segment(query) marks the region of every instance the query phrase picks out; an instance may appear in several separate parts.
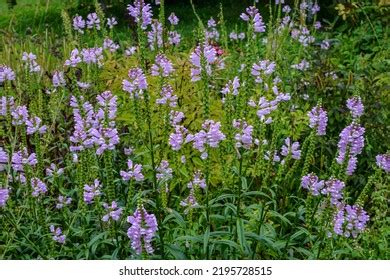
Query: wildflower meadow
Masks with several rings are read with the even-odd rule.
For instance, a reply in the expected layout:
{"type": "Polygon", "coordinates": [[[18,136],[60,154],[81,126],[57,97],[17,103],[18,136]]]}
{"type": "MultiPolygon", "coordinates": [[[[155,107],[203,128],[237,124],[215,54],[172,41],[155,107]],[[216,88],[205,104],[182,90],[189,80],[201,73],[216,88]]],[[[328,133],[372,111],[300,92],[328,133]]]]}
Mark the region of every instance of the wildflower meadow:
{"type": "Polygon", "coordinates": [[[185,9],[168,1],[128,0],[116,13],[103,1],[90,1],[89,5],[61,7],[54,24],[36,23],[45,31],[35,31],[33,24],[17,30],[14,16],[0,14],[0,194],[0,259],[187,259],[249,260],[257,259],[388,259],[390,231],[389,208],[390,176],[389,26],[388,6],[379,6],[372,1],[360,1],[356,4],[324,4],[336,13],[337,19],[322,19],[322,1],[239,1],[230,5],[213,1],[213,15],[205,17],[197,1],[185,0],[185,9]]]}

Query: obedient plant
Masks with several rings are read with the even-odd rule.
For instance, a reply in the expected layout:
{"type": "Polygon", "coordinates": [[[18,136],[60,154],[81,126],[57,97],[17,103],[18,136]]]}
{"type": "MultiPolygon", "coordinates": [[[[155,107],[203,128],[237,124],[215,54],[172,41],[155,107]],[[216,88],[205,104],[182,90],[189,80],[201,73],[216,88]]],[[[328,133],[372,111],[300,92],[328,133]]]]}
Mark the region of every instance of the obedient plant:
{"type": "Polygon", "coordinates": [[[336,68],[337,60],[333,56],[340,38],[334,39],[318,19],[319,5],[314,1],[298,1],[293,7],[276,0],[267,14],[256,1],[242,12],[233,30],[226,22],[222,5],[219,13],[204,22],[191,5],[199,22],[191,37],[179,33],[184,21],[173,13],[165,17],[164,1],[134,0],[127,7],[129,31],[119,35],[118,25],[122,20],[104,12],[99,4],[86,15],[62,13],[65,36],[59,45],[48,41],[39,47],[34,41],[20,46],[16,43],[0,50],[0,224],[3,231],[0,235],[4,258],[189,259],[255,259],[278,258],[304,259],[363,258],[373,250],[365,244],[376,236],[385,239],[390,163],[389,150],[373,146],[372,140],[380,131],[365,118],[374,106],[366,101],[370,98],[362,89],[368,82],[336,68]],[[26,247],[22,250],[14,245],[19,243],[26,247]]]}

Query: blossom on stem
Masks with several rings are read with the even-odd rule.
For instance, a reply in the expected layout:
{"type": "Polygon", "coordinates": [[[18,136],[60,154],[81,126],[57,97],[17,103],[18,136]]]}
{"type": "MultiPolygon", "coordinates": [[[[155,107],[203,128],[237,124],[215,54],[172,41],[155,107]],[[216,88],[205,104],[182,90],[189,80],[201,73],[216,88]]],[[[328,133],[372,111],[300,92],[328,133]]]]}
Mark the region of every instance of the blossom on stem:
{"type": "Polygon", "coordinates": [[[125,91],[129,93],[131,97],[138,97],[143,94],[143,91],[147,89],[148,84],[145,76],[141,68],[133,68],[129,70],[128,74],[129,80],[124,79],[122,83],[123,89],[125,91]]]}
{"type": "Polygon", "coordinates": [[[152,241],[158,229],[157,219],[154,214],[149,214],[142,205],[138,206],[136,210],[132,216],[128,216],[127,220],[131,225],[127,232],[128,237],[131,241],[131,246],[133,250],[135,250],[136,254],[140,255],[144,249],[148,254],[153,254],[154,250],[152,246],[152,241]]]}
{"type": "Polygon", "coordinates": [[[99,180],[97,179],[95,179],[93,184],[89,185],[85,184],[84,187],[84,195],[83,193],[84,202],[87,204],[92,204],[95,197],[101,195],[101,185],[99,180]]]}
{"type": "Polygon", "coordinates": [[[312,108],[312,110],[306,115],[308,115],[310,122],[309,126],[314,129],[316,129],[318,137],[319,136],[326,135],[326,130],[328,118],[327,116],[327,112],[320,106],[316,106],[312,108]]]}
{"type": "Polygon", "coordinates": [[[352,122],[352,124],[343,129],[340,135],[340,139],[338,143],[338,155],[336,159],[338,164],[343,164],[348,155],[348,165],[346,171],[348,175],[352,175],[356,167],[356,161],[357,161],[356,157],[362,152],[364,145],[364,136],[365,129],[357,123],[352,122]]]}
{"type": "Polygon", "coordinates": [[[255,6],[251,6],[247,8],[246,9],[246,13],[242,13],[240,16],[241,19],[252,24],[253,24],[253,28],[254,32],[258,33],[262,33],[266,31],[266,27],[260,14],[258,10],[255,6]]]}
{"type": "Polygon", "coordinates": [[[55,228],[54,225],[50,225],[50,232],[51,230],[53,240],[61,244],[64,244],[66,239],[66,235],[62,234],[62,229],[59,227],[55,228]]]}
{"type": "Polygon", "coordinates": [[[0,85],[4,83],[6,81],[10,81],[15,80],[15,74],[13,70],[9,67],[5,65],[1,65],[0,63],[0,85]]]}
{"type": "MultiPolygon", "coordinates": [[[[376,156],[376,162],[377,166],[385,171],[385,172],[390,173],[390,154],[381,154],[376,156]]],[[[1,165],[1,160],[0,163],[1,165]]],[[[1,167],[0,169],[1,171],[1,167]]]]}
{"type": "Polygon", "coordinates": [[[170,107],[176,107],[177,105],[177,96],[173,94],[173,90],[172,86],[168,85],[163,87],[162,86],[161,94],[160,92],[161,97],[162,98],[156,99],[156,104],[163,105],[167,105],[170,107]]]}
{"type": "Polygon", "coordinates": [[[292,158],[297,160],[300,159],[301,155],[300,145],[299,142],[293,142],[291,145],[291,141],[289,137],[288,136],[285,140],[285,144],[282,146],[280,154],[286,157],[291,154],[291,156],[292,158]]]}
{"type": "Polygon", "coordinates": [[[32,195],[33,197],[37,197],[41,194],[45,194],[47,191],[47,185],[38,178],[35,177],[31,179],[31,185],[33,189],[32,195]]]}
{"type": "Polygon", "coordinates": [[[88,29],[92,29],[95,28],[96,30],[100,30],[100,20],[97,14],[95,12],[87,15],[87,23],[86,21],[87,27],[88,29]]]}
{"type": "Polygon", "coordinates": [[[7,188],[0,188],[0,207],[5,207],[6,204],[8,199],[9,199],[9,189],[7,188]]]}
{"type": "Polygon", "coordinates": [[[130,3],[127,7],[127,11],[128,10],[130,15],[134,18],[135,22],[140,24],[141,27],[144,31],[152,22],[152,16],[153,18],[152,8],[150,4],[145,4],[144,0],[135,0],[132,6],[130,3]]]}
{"type": "Polygon", "coordinates": [[[158,54],[155,59],[155,63],[151,66],[151,75],[154,76],[158,76],[167,77],[174,71],[173,66],[170,60],[163,54],[158,54]]]}
{"type": "Polygon", "coordinates": [[[353,118],[354,119],[358,118],[362,115],[364,110],[364,106],[362,102],[360,97],[356,96],[352,97],[347,100],[347,107],[350,111],[353,118]]]}
{"type": "Polygon", "coordinates": [[[317,196],[320,195],[321,191],[324,187],[325,186],[325,182],[323,180],[319,181],[319,178],[313,173],[311,173],[307,175],[302,177],[301,180],[301,184],[302,188],[309,190],[310,192],[313,196],[317,196]]]}
{"type": "Polygon", "coordinates": [[[133,164],[133,161],[129,159],[127,163],[128,169],[128,171],[125,171],[121,170],[120,173],[121,176],[124,181],[128,181],[133,178],[137,181],[141,181],[144,179],[144,175],[141,173],[142,169],[142,165],[140,164],[133,164]]]}
{"type": "Polygon", "coordinates": [[[107,214],[102,217],[102,221],[104,222],[108,222],[110,219],[110,218],[115,221],[117,221],[119,220],[123,210],[120,206],[119,208],[116,201],[112,201],[111,205],[109,205],[106,203],[102,204],[105,209],[107,213],[107,214]]]}
{"type": "Polygon", "coordinates": [[[352,235],[353,238],[356,238],[358,234],[364,231],[366,227],[367,222],[369,221],[369,217],[366,212],[361,206],[357,205],[348,205],[340,207],[334,218],[334,232],[338,235],[344,236],[348,238],[352,235]]]}
{"type": "Polygon", "coordinates": [[[65,206],[63,205],[67,205],[71,204],[72,200],[72,198],[70,197],[65,197],[61,195],[57,198],[56,210],[57,209],[61,209],[65,206]]]}
{"type": "Polygon", "coordinates": [[[76,15],[73,19],[73,27],[75,31],[77,31],[82,34],[84,33],[84,31],[83,29],[85,28],[86,22],[83,18],[84,17],[76,15]]]}

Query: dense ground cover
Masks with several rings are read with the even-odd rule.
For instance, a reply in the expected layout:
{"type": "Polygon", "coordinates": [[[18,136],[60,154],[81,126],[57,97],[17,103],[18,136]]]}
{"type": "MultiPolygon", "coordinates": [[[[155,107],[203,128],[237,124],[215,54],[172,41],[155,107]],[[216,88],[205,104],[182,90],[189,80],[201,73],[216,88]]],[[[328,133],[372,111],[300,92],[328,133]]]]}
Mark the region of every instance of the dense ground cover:
{"type": "Polygon", "coordinates": [[[388,215],[390,159],[388,133],[389,125],[389,49],[387,8],[369,4],[336,6],[345,20],[321,20],[318,15],[320,8],[314,1],[295,1],[291,6],[278,1],[272,4],[254,3],[250,7],[221,5],[211,9],[177,5],[164,7],[164,0],[158,5],[136,0],[128,5],[124,4],[123,16],[99,4],[82,6],[53,1],[52,5],[15,7],[15,12],[0,15],[2,37],[0,50],[0,259],[54,258],[61,259],[388,259],[389,219],[388,215]],[[16,17],[27,9],[33,9],[35,16],[16,17]]]}

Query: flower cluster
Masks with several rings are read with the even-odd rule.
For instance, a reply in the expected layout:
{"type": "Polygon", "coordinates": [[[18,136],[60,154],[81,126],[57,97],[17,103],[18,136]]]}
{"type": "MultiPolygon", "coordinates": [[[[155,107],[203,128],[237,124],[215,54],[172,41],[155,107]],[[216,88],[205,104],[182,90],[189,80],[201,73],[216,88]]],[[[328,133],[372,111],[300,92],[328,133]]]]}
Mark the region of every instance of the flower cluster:
{"type": "Polygon", "coordinates": [[[312,109],[308,114],[308,115],[310,122],[309,126],[314,129],[316,129],[318,137],[319,136],[326,135],[326,130],[328,118],[327,116],[327,112],[320,106],[316,106],[312,108],[312,109]]]}
{"type": "Polygon", "coordinates": [[[268,77],[273,73],[275,72],[276,64],[277,63],[267,60],[261,60],[257,63],[255,63],[253,64],[251,74],[256,77],[255,81],[258,83],[262,83],[264,78],[267,77],[268,77]]]}
{"type": "Polygon", "coordinates": [[[128,171],[120,171],[120,174],[121,176],[124,181],[128,181],[133,178],[137,181],[141,181],[144,179],[144,175],[141,173],[142,169],[142,165],[140,164],[133,164],[133,161],[129,159],[127,163],[128,169],[128,171]]]}
{"type": "Polygon", "coordinates": [[[99,180],[97,179],[95,179],[93,184],[89,185],[84,185],[84,192],[83,196],[84,198],[84,202],[87,204],[92,204],[95,197],[101,195],[101,185],[99,180]]]}
{"type": "Polygon", "coordinates": [[[163,105],[169,105],[169,107],[176,107],[177,105],[177,96],[173,94],[173,90],[172,86],[168,85],[163,87],[160,94],[161,96],[162,97],[156,100],[156,104],[163,105]]]}
{"type": "Polygon", "coordinates": [[[252,125],[248,125],[247,122],[240,120],[233,120],[233,127],[239,130],[239,133],[236,133],[234,138],[236,141],[236,147],[238,148],[242,147],[246,149],[250,149],[253,144],[253,137],[252,135],[253,131],[253,127],[252,125]]]}
{"type": "Polygon", "coordinates": [[[53,163],[52,162],[48,168],[46,168],[46,174],[48,177],[59,176],[63,174],[64,173],[64,169],[63,168],[59,168],[53,163]]]}
{"type": "Polygon", "coordinates": [[[281,151],[281,155],[282,155],[286,157],[290,154],[292,158],[297,160],[300,159],[301,155],[300,145],[299,142],[295,142],[291,143],[291,141],[289,137],[287,137],[284,142],[285,144],[282,146],[281,151]]]}
{"type": "Polygon", "coordinates": [[[60,87],[64,87],[66,85],[66,81],[64,77],[64,73],[60,71],[55,71],[53,75],[52,80],[53,87],[57,88],[60,87]]]}
{"type": "Polygon", "coordinates": [[[131,15],[134,19],[136,23],[140,24],[141,27],[144,31],[152,22],[152,16],[153,18],[152,8],[150,4],[145,4],[144,0],[135,0],[132,6],[130,3],[127,7],[128,12],[129,10],[130,17],[131,15]]]}
{"type": "Polygon", "coordinates": [[[302,44],[302,46],[306,47],[308,46],[315,41],[315,40],[314,36],[310,35],[310,32],[308,28],[304,26],[300,26],[300,28],[299,29],[293,28],[291,32],[291,37],[296,40],[298,40],[298,42],[302,44]]]}
{"type": "Polygon", "coordinates": [[[173,178],[172,173],[173,172],[172,168],[169,167],[169,162],[166,160],[162,160],[159,166],[156,170],[157,172],[156,177],[158,181],[165,181],[165,182],[173,178]]]}
{"type": "Polygon", "coordinates": [[[31,185],[33,189],[32,195],[33,197],[37,197],[41,194],[45,194],[47,192],[47,188],[46,184],[39,179],[34,177],[34,178],[31,179],[31,185]]]}
{"type": "Polygon", "coordinates": [[[1,147],[0,148],[0,172],[4,170],[5,170],[5,169],[8,164],[8,155],[6,151],[1,147]]]}
{"type": "MultiPolygon", "coordinates": [[[[385,171],[385,172],[390,173],[390,154],[381,154],[376,156],[376,162],[377,166],[385,171]]],[[[1,160],[0,163],[1,165],[1,160]]],[[[1,171],[1,167],[0,169],[1,171]]]]}
{"type": "Polygon", "coordinates": [[[103,43],[103,48],[104,50],[108,50],[112,53],[113,53],[118,50],[120,46],[119,45],[119,44],[114,43],[114,41],[108,38],[106,38],[103,43]]]}
{"type": "Polygon", "coordinates": [[[26,66],[30,73],[33,73],[40,72],[41,68],[39,64],[36,61],[36,55],[32,53],[23,52],[22,59],[26,64],[26,66]]]}
{"type": "Polygon", "coordinates": [[[175,132],[171,133],[169,137],[169,144],[172,148],[175,152],[176,151],[180,150],[185,141],[185,138],[188,132],[188,131],[184,126],[176,125],[175,128],[175,132]]]}
{"type": "Polygon", "coordinates": [[[258,10],[255,6],[251,6],[247,8],[246,9],[246,13],[242,13],[240,16],[241,19],[247,22],[251,22],[252,25],[253,23],[253,28],[254,32],[258,33],[262,33],[266,31],[266,27],[260,14],[258,10]]]}
{"type": "Polygon", "coordinates": [[[128,216],[127,220],[131,225],[127,232],[128,237],[131,239],[131,246],[133,250],[135,250],[136,254],[140,255],[144,249],[148,254],[153,254],[154,250],[152,246],[152,241],[158,229],[158,226],[156,218],[154,214],[149,214],[141,204],[136,210],[132,216],[128,216]]]}
{"type": "Polygon", "coordinates": [[[86,20],[87,27],[88,29],[92,29],[95,28],[96,30],[100,30],[100,20],[96,12],[87,15],[87,22],[86,20]]]}
{"type": "Polygon", "coordinates": [[[5,65],[1,65],[0,63],[0,85],[4,83],[6,81],[11,81],[15,80],[15,74],[13,70],[9,67],[5,65]]]}
{"type": "Polygon", "coordinates": [[[320,195],[321,190],[324,188],[325,184],[325,183],[323,180],[319,181],[319,178],[314,174],[312,173],[302,177],[301,182],[302,189],[303,188],[309,190],[310,192],[313,196],[317,196],[320,195]]]}
{"type": "Polygon", "coordinates": [[[152,30],[147,33],[149,47],[153,52],[153,50],[162,48],[163,44],[163,29],[162,25],[159,21],[155,20],[152,24],[151,26],[152,30]]]}
{"type": "Polygon", "coordinates": [[[65,197],[61,195],[57,198],[56,210],[57,209],[61,209],[66,205],[70,205],[72,201],[72,198],[70,197],[65,197]]]}
{"type": "Polygon", "coordinates": [[[206,150],[206,145],[216,149],[221,141],[225,140],[226,136],[221,131],[221,126],[220,122],[216,122],[212,120],[206,120],[202,125],[203,129],[194,135],[189,133],[186,138],[186,143],[192,142],[195,149],[202,153],[201,158],[204,159],[208,157],[206,150]]]}
{"type": "Polygon", "coordinates": [[[235,96],[238,95],[240,86],[240,81],[238,77],[237,76],[231,81],[229,81],[221,91],[222,94],[226,96],[226,95],[231,94],[235,96]]]}
{"type": "Polygon", "coordinates": [[[336,159],[338,164],[343,164],[347,157],[348,161],[346,173],[351,176],[356,168],[357,162],[357,156],[361,153],[364,146],[364,136],[365,129],[356,123],[353,123],[345,128],[344,128],[340,134],[340,139],[338,143],[338,155],[336,159]]]}
{"type": "Polygon", "coordinates": [[[103,222],[107,222],[111,219],[110,218],[115,221],[117,221],[119,220],[123,210],[120,206],[119,208],[116,201],[112,201],[111,206],[110,206],[106,203],[103,204],[103,206],[107,212],[107,214],[103,216],[102,220],[103,222]]]}
{"type": "Polygon", "coordinates": [[[201,80],[201,73],[204,72],[210,77],[212,73],[212,65],[217,65],[219,69],[224,67],[222,61],[218,58],[216,49],[212,46],[207,44],[203,46],[197,46],[190,56],[190,60],[192,65],[191,70],[191,81],[195,82],[201,80]]]}
{"type": "Polygon", "coordinates": [[[355,97],[352,97],[347,100],[347,107],[350,111],[353,118],[353,119],[357,119],[358,118],[363,114],[364,108],[363,104],[360,97],[355,97]]]}
{"type": "Polygon", "coordinates": [[[62,229],[59,227],[55,228],[55,226],[54,225],[50,225],[50,230],[52,234],[52,237],[54,241],[60,243],[60,244],[64,244],[66,239],[66,235],[62,234],[62,229]]]}
{"type": "Polygon", "coordinates": [[[9,198],[9,189],[7,188],[0,188],[0,207],[5,207],[6,203],[9,198]]]}
{"type": "Polygon", "coordinates": [[[355,239],[359,233],[363,232],[369,219],[369,217],[364,209],[360,206],[356,205],[351,206],[347,205],[340,208],[334,218],[334,232],[338,235],[346,236],[347,238],[351,236],[355,239]]]}
{"type": "Polygon", "coordinates": [[[211,17],[208,21],[207,25],[207,29],[205,31],[205,36],[206,40],[211,40],[218,41],[220,36],[220,35],[216,27],[217,26],[216,21],[212,18],[211,17]]]}
{"type": "Polygon", "coordinates": [[[174,71],[173,66],[169,59],[164,55],[162,54],[158,54],[155,59],[155,63],[151,66],[151,75],[154,76],[158,76],[167,77],[174,71]]]}
{"type": "Polygon", "coordinates": [[[148,85],[147,82],[146,78],[141,68],[133,68],[129,70],[128,75],[128,76],[130,80],[123,80],[122,84],[123,88],[123,90],[129,93],[130,93],[131,98],[135,97],[137,98],[142,95],[144,90],[146,90],[148,85]]]}

